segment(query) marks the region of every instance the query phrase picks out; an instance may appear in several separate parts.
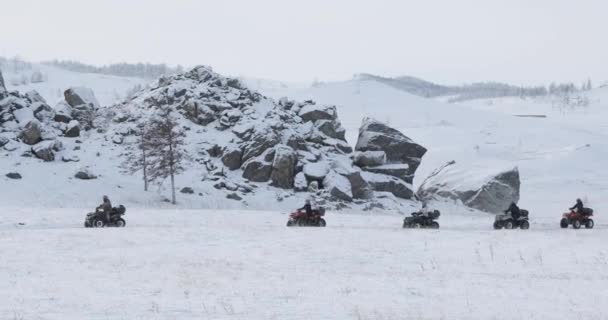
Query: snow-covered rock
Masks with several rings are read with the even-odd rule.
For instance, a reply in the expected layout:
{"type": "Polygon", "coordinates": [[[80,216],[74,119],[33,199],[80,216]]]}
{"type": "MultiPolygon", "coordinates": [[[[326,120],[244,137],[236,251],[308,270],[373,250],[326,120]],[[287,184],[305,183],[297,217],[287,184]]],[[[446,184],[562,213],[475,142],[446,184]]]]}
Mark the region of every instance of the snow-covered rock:
{"type": "Polygon", "coordinates": [[[324,161],[313,163],[309,163],[305,164],[303,168],[303,172],[305,176],[308,180],[322,181],[329,172],[330,166],[328,162],[324,161]]]}
{"type": "Polygon", "coordinates": [[[474,168],[451,161],[433,172],[421,185],[418,190],[417,194],[420,199],[426,200],[438,198],[448,198],[461,201],[465,205],[478,210],[491,213],[500,213],[508,207],[511,202],[518,203],[520,195],[520,179],[518,167],[501,169],[487,168],[483,169],[479,168],[474,168]]]}
{"type": "Polygon", "coordinates": [[[22,177],[20,173],[14,172],[10,172],[5,175],[7,178],[15,180],[19,180],[23,178],[22,177]]]}
{"type": "Polygon", "coordinates": [[[80,135],[80,125],[78,121],[74,120],[73,120],[68,123],[64,133],[65,138],[66,137],[71,137],[69,138],[79,137],[80,135]]]}
{"type": "Polygon", "coordinates": [[[399,198],[406,199],[414,199],[415,197],[414,193],[412,189],[412,185],[407,183],[400,179],[390,176],[368,172],[362,172],[361,174],[364,180],[367,181],[374,191],[383,192],[388,192],[399,198]]]}
{"type": "Polygon", "coordinates": [[[335,199],[345,201],[350,203],[353,199],[352,187],[349,179],[333,171],[326,175],[323,181],[324,188],[329,191],[330,196],[335,199]]]}
{"type": "Polygon", "coordinates": [[[241,166],[242,154],[242,150],[238,146],[230,145],[223,150],[223,154],[221,160],[224,165],[230,170],[238,170],[241,166]]]}
{"type": "MultiPolygon", "coordinates": [[[[369,118],[363,120],[355,150],[363,152],[374,151],[383,151],[386,156],[386,164],[400,164],[403,166],[378,168],[375,172],[391,175],[401,179],[408,183],[412,183],[415,172],[420,164],[422,156],[426,153],[427,149],[416,143],[399,131],[379,121],[369,118]]],[[[367,166],[363,166],[363,170],[367,170],[367,166]]]]}
{"type": "Polygon", "coordinates": [[[55,161],[55,152],[62,150],[62,145],[60,141],[54,140],[48,140],[44,141],[38,143],[32,147],[32,151],[35,156],[40,159],[46,162],[55,161]]]}
{"type": "Polygon", "coordinates": [[[21,139],[23,143],[30,145],[34,145],[42,140],[42,126],[40,122],[34,119],[28,122],[28,123],[24,125],[23,129],[21,132],[21,139]]]}
{"type": "Polygon", "coordinates": [[[265,182],[269,181],[272,171],[272,163],[265,161],[264,157],[260,156],[249,160],[242,166],[244,167],[243,174],[243,178],[247,179],[254,182],[265,182]]]}
{"type": "Polygon", "coordinates": [[[97,175],[93,174],[88,168],[82,168],[73,176],[76,178],[82,180],[93,180],[98,178],[97,175]]]}
{"type": "Polygon", "coordinates": [[[303,172],[298,172],[300,173],[297,173],[294,179],[294,187],[295,191],[300,192],[306,191],[308,187],[308,182],[303,172]]]}
{"type": "Polygon", "coordinates": [[[317,105],[313,103],[310,103],[301,108],[298,114],[304,121],[332,120],[334,120],[337,118],[337,114],[335,106],[323,105],[317,105]]]}
{"type": "Polygon", "coordinates": [[[99,109],[100,105],[92,89],[83,87],[71,87],[64,92],[65,101],[73,108],[80,108],[84,105],[92,109],[99,109]]]}

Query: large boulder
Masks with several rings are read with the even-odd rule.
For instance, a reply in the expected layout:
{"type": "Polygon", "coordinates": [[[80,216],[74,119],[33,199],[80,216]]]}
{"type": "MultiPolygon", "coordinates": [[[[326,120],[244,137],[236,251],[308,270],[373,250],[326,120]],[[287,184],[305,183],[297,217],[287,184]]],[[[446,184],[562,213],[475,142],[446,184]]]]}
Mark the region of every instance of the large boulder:
{"type": "Polygon", "coordinates": [[[320,161],[315,163],[309,163],[305,164],[303,168],[303,172],[307,180],[312,181],[323,181],[326,176],[329,172],[330,166],[328,162],[324,161],[320,161]]]}
{"type": "Polygon", "coordinates": [[[285,189],[290,189],[294,187],[294,179],[297,160],[297,153],[290,147],[284,145],[275,146],[275,156],[272,164],[271,183],[273,186],[285,189]]]}
{"type": "Polygon", "coordinates": [[[320,120],[315,123],[315,128],[320,132],[331,138],[342,140],[345,140],[345,130],[342,126],[341,123],[335,120],[320,120]]]}
{"type": "Polygon", "coordinates": [[[245,162],[243,172],[243,177],[251,181],[256,182],[265,182],[269,181],[272,171],[272,163],[266,161],[262,155],[261,157],[253,158],[245,162]]]}
{"type": "Polygon", "coordinates": [[[386,164],[381,166],[371,167],[364,167],[364,170],[375,173],[387,175],[391,176],[396,177],[406,182],[411,184],[413,181],[414,175],[412,174],[408,164],[386,164]]]}
{"type": "Polygon", "coordinates": [[[34,145],[42,140],[42,126],[40,122],[36,120],[32,120],[26,124],[23,128],[21,132],[21,139],[23,143],[30,145],[34,145]]]}
{"type": "Polygon", "coordinates": [[[327,120],[337,120],[336,106],[324,105],[308,104],[300,109],[298,114],[302,119],[302,120],[306,122],[310,121],[327,120]]]}
{"type": "Polygon", "coordinates": [[[55,109],[55,113],[54,120],[57,122],[69,123],[73,119],[72,116],[72,107],[64,101],[62,101],[56,105],[54,109],[55,109]]]}
{"type": "Polygon", "coordinates": [[[84,105],[92,109],[96,109],[100,107],[100,105],[94,94],[93,90],[88,88],[82,87],[73,87],[68,89],[64,92],[64,96],[65,100],[71,107],[76,108],[80,108],[84,105]]]}
{"type": "Polygon", "coordinates": [[[413,141],[399,131],[390,127],[383,123],[370,118],[365,118],[359,131],[359,135],[355,150],[363,152],[370,151],[384,151],[386,155],[386,159],[387,163],[408,164],[408,174],[413,175],[420,164],[422,156],[426,153],[427,149],[413,141]]]}
{"type": "Polygon", "coordinates": [[[62,146],[61,142],[54,140],[48,140],[44,141],[38,143],[32,147],[32,152],[37,158],[41,159],[46,162],[55,161],[55,152],[61,150],[62,146]]]}
{"type": "Polygon", "coordinates": [[[352,187],[349,179],[333,171],[332,171],[326,175],[323,181],[324,188],[329,191],[329,193],[333,199],[351,202],[353,199],[352,187]]]}
{"type": "Polygon", "coordinates": [[[517,167],[498,170],[491,168],[472,168],[468,165],[460,165],[453,161],[436,170],[422,183],[417,193],[418,197],[423,200],[442,198],[447,198],[460,201],[467,206],[482,211],[490,213],[500,213],[506,209],[510,203],[519,201],[521,184],[520,180],[519,171],[517,167]]]}
{"type": "Polygon", "coordinates": [[[222,163],[230,170],[235,170],[241,167],[242,154],[242,150],[239,147],[235,146],[227,146],[223,151],[223,155],[221,159],[222,163]]]}
{"type": "Polygon", "coordinates": [[[408,184],[402,180],[391,176],[384,175],[368,172],[363,172],[362,177],[371,187],[374,191],[383,192],[388,192],[399,198],[406,199],[414,199],[415,197],[411,184],[408,184]]]}

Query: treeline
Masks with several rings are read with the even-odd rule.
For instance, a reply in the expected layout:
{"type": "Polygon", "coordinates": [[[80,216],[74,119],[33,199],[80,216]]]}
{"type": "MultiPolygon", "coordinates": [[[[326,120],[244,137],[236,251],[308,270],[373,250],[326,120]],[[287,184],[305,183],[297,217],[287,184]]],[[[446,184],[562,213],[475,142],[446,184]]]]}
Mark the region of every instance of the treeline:
{"type": "Polygon", "coordinates": [[[77,61],[69,60],[54,60],[43,62],[44,64],[54,66],[71,71],[85,73],[93,73],[120,76],[145,78],[150,79],[154,79],[164,75],[170,75],[183,72],[184,68],[179,65],[176,67],[171,67],[165,64],[135,63],[137,64],[121,63],[106,65],[100,67],[86,64],[77,61]]]}

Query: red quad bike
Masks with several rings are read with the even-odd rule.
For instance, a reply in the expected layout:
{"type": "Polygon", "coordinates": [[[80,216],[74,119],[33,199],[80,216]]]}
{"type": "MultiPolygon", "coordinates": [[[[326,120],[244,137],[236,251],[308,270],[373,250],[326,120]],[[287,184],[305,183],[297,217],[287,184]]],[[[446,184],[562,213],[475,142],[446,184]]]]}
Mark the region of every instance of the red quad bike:
{"type": "Polygon", "coordinates": [[[594,222],[591,218],[593,215],[593,210],[589,208],[585,208],[582,213],[572,211],[568,213],[564,213],[560,222],[561,228],[568,228],[569,224],[575,229],[580,229],[583,224],[587,229],[592,229],[594,226],[594,222]]]}
{"type": "Polygon", "coordinates": [[[299,210],[290,214],[290,218],[287,223],[287,227],[298,226],[305,226],[326,227],[326,221],[321,217],[325,215],[325,208],[320,208],[317,210],[313,210],[313,214],[310,216],[307,215],[305,211],[299,210]]]}

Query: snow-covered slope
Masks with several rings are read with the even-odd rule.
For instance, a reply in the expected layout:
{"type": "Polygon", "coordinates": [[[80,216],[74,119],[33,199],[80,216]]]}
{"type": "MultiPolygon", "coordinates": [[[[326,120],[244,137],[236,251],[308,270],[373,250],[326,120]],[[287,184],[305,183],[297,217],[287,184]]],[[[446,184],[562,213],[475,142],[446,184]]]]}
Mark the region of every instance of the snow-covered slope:
{"type": "Polygon", "coordinates": [[[99,101],[103,105],[109,105],[117,102],[125,98],[135,88],[141,88],[147,84],[148,80],[130,77],[123,77],[99,74],[74,72],[48,65],[42,64],[32,64],[26,68],[14,68],[14,66],[7,64],[2,70],[8,90],[16,90],[24,93],[35,89],[51,106],[55,106],[59,101],[63,100],[63,92],[70,87],[87,87],[93,89],[99,101]],[[36,72],[40,73],[42,82],[31,82],[32,76],[36,72]]]}
{"type": "Polygon", "coordinates": [[[470,107],[465,104],[450,104],[411,95],[374,81],[352,80],[321,85],[304,89],[288,89],[281,92],[274,90],[267,92],[277,97],[285,95],[298,99],[313,99],[322,103],[336,104],[347,132],[347,140],[354,145],[362,116],[371,116],[387,122],[429,149],[423,159],[414,182],[416,186],[436,168],[451,160],[467,164],[467,174],[474,176],[493,168],[519,167],[522,181],[520,206],[526,207],[535,215],[556,217],[578,197],[588,200],[588,204],[597,208],[599,213],[608,203],[608,174],[603,160],[608,157],[608,128],[605,115],[608,107],[602,97],[607,93],[602,89],[596,89],[590,106],[581,111],[561,110],[555,113],[562,115],[548,118],[519,118],[511,115],[525,110],[514,111],[507,109],[470,107]]]}

